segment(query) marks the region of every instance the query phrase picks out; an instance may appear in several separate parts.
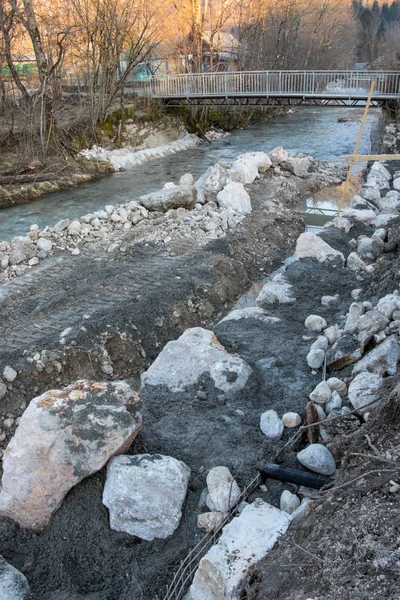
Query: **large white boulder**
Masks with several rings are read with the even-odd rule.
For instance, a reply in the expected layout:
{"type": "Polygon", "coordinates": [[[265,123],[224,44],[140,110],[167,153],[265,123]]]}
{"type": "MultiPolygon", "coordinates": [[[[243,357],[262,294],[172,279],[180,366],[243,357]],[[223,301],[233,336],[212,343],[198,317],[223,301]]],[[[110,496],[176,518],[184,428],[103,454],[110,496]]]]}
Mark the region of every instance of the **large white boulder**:
{"type": "Polygon", "coordinates": [[[127,533],[148,541],[158,538],[166,538],[173,534],[180,522],[182,514],[182,506],[186,496],[190,473],[190,469],[182,462],[168,456],[143,454],[145,455],[119,456],[112,459],[107,468],[107,477],[103,494],[103,502],[109,510],[110,516],[110,525],[113,530],[127,533]]]}
{"type": "Polygon", "coordinates": [[[219,342],[212,331],[200,328],[193,328],[185,331],[178,340],[169,342],[146,372],[141,376],[142,386],[151,386],[164,385],[174,392],[179,392],[196,384],[201,376],[208,373],[217,388],[225,392],[229,391],[234,392],[243,388],[246,384],[251,371],[250,366],[239,357],[229,354],[219,342]]]}
{"type": "Polygon", "coordinates": [[[216,195],[231,181],[230,174],[227,167],[218,163],[213,166],[208,168],[206,172],[196,181],[195,185],[198,195],[198,201],[202,203],[206,202],[208,200],[215,200],[216,195]]]}
{"type": "Polygon", "coordinates": [[[395,375],[397,371],[397,364],[400,358],[400,349],[396,334],[388,337],[381,343],[368,353],[359,361],[355,365],[352,372],[353,376],[364,371],[372,372],[378,375],[395,375]]]}
{"type": "Polygon", "coordinates": [[[384,180],[388,183],[389,183],[392,178],[392,176],[388,169],[381,163],[377,161],[375,162],[374,162],[370,170],[369,175],[370,176],[374,177],[378,177],[384,180]]]}
{"type": "Polygon", "coordinates": [[[17,236],[11,239],[11,246],[9,260],[10,265],[16,265],[26,261],[30,259],[35,255],[36,249],[35,245],[30,237],[17,236]]]}
{"type": "Polygon", "coordinates": [[[274,167],[279,165],[287,160],[289,156],[288,152],[283,149],[283,147],[279,146],[274,149],[269,153],[269,157],[274,167]]]}
{"type": "Polygon", "coordinates": [[[390,190],[384,197],[377,200],[377,204],[380,210],[384,213],[391,214],[400,212],[400,192],[394,190],[390,190]]]}
{"type": "Polygon", "coordinates": [[[287,160],[282,163],[282,168],[290,172],[296,176],[302,178],[306,178],[308,174],[308,170],[310,166],[310,159],[307,157],[303,157],[289,156],[287,160]]]}
{"type": "Polygon", "coordinates": [[[27,578],[19,571],[11,565],[0,555],[0,600],[24,600],[31,597],[31,590],[27,578]]]}
{"type": "Polygon", "coordinates": [[[243,183],[233,182],[229,182],[217,195],[217,202],[220,207],[235,210],[237,214],[249,214],[252,210],[250,197],[245,189],[243,183]]]}
{"type": "Polygon", "coordinates": [[[352,218],[361,222],[367,225],[375,219],[376,215],[373,210],[360,210],[348,208],[341,211],[341,216],[345,218],[352,218]]]}
{"type": "Polygon", "coordinates": [[[231,180],[235,182],[239,182],[243,184],[251,184],[258,177],[260,172],[264,172],[270,168],[272,163],[267,154],[263,152],[250,152],[239,156],[232,166],[229,172],[231,180]]]}
{"type": "Polygon", "coordinates": [[[197,199],[197,191],[195,186],[174,186],[170,188],[164,188],[140,197],[139,200],[140,204],[148,210],[155,211],[161,211],[165,212],[171,209],[182,207],[185,208],[192,208],[195,206],[197,199]]]}
{"type": "Polygon", "coordinates": [[[201,560],[188,595],[189,600],[240,600],[246,576],[249,570],[254,564],[267,555],[274,546],[279,537],[285,533],[291,522],[291,517],[286,513],[258,499],[246,506],[241,514],[224,527],[222,534],[217,544],[215,544],[201,560]]]}
{"type": "Polygon", "coordinates": [[[356,409],[360,409],[374,400],[376,393],[382,384],[382,376],[363,371],[357,375],[350,384],[348,393],[348,397],[352,405],[356,409]]]}
{"type": "Polygon", "coordinates": [[[344,266],[345,259],[343,254],[333,248],[317,235],[310,232],[305,232],[299,236],[296,244],[296,248],[294,256],[297,261],[304,258],[314,258],[321,263],[338,261],[344,266]]]}
{"type": "Polygon", "coordinates": [[[124,381],[93,383],[81,380],[62,390],[51,390],[32,400],[22,416],[18,427],[3,456],[3,468],[2,489],[0,493],[0,516],[11,518],[22,527],[35,528],[45,527],[69,490],[83,479],[101,469],[111,457],[128,449],[141,427],[140,401],[138,394],[124,381]]]}
{"type": "Polygon", "coordinates": [[[229,511],[234,506],[238,503],[241,494],[240,489],[237,483],[228,468],[224,466],[218,466],[210,470],[206,478],[209,495],[207,503],[212,510],[224,513],[229,511]]]}
{"type": "Polygon", "coordinates": [[[267,280],[256,300],[257,305],[262,306],[273,304],[291,304],[295,303],[296,299],[294,295],[293,287],[282,273],[277,273],[267,280]]]}

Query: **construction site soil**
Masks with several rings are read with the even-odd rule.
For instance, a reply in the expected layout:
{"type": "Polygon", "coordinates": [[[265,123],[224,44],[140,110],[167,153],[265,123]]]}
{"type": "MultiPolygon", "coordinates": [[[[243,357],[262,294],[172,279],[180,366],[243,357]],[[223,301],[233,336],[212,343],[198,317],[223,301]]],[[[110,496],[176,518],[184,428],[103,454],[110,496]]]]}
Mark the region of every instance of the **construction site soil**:
{"type": "MultiPolygon", "coordinates": [[[[2,303],[0,363],[12,365],[19,373],[1,406],[2,413],[20,415],[26,402],[46,389],[62,387],[79,378],[104,379],[101,367],[105,349],[114,367],[113,378],[137,382],[138,375],[150,365],[168,340],[177,338],[185,328],[198,325],[212,329],[227,351],[236,353],[249,363],[253,372],[245,389],[230,396],[219,393],[206,378],[184,392],[172,393],[165,388],[143,388],[143,430],[130,449],[129,454],[146,452],[170,455],[187,463],[192,473],[181,524],[171,538],[149,542],[110,530],[108,512],[102,501],[106,469],[78,484],[67,496],[45,531],[25,531],[7,519],[0,519],[0,554],[29,578],[34,600],[161,600],[176,568],[203,535],[197,528],[199,501],[208,469],[221,464],[229,467],[243,490],[264,463],[275,460],[294,467],[296,452],[304,441],[287,447],[291,434],[287,430],[280,441],[268,441],[259,428],[260,414],[268,409],[296,411],[303,415],[308,396],[322,376],[310,370],[305,360],[311,343],[305,339],[304,319],[310,314],[319,314],[331,325],[347,312],[354,287],[384,293],[380,286],[398,280],[399,260],[397,242],[374,274],[359,274],[334,264],[326,266],[310,259],[289,263],[285,275],[293,287],[295,305],[272,305],[269,313],[281,320],[272,324],[254,319],[217,322],[255,280],[270,273],[288,256],[304,226],[302,219],[286,208],[322,185],[317,175],[304,180],[291,177],[286,187],[276,185],[273,178],[262,180],[250,187],[253,211],[235,232],[200,249],[192,240],[168,253],[156,243],[133,244],[119,255],[84,252],[78,257],[55,255],[44,268],[11,283],[2,303]],[[59,373],[50,362],[39,372],[25,361],[26,352],[46,351],[63,366],[59,373]],[[341,294],[335,306],[321,307],[322,295],[341,294]],[[282,207],[267,208],[267,200],[279,198],[282,207]],[[68,328],[67,344],[60,347],[60,333],[68,328]]],[[[393,549],[387,569],[398,568],[395,545],[399,496],[389,495],[385,474],[374,482],[365,472],[376,467],[374,456],[371,467],[350,452],[371,453],[371,449],[362,449],[366,434],[373,426],[379,453],[397,444],[392,416],[397,400],[396,393],[377,416],[342,442],[338,437],[336,459],[344,455],[348,463],[337,485],[364,473],[365,478],[328,493],[329,500],[308,519],[291,529],[270,557],[255,570],[248,588],[248,598],[275,598],[327,600],[333,598],[392,598],[393,579],[375,579],[387,570],[373,571],[367,541],[382,530],[377,547],[393,549]],[[362,586],[352,593],[347,578],[351,577],[362,586]],[[362,512],[357,500],[364,494],[362,512]]],[[[347,241],[369,231],[357,222],[349,235],[337,227],[324,230],[323,239],[346,256],[352,251],[347,241]]],[[[250,496],[278,505],[281,492],[291,486],[269,481],[267,491],[259,488],[250,496]]],[[[395,471],[386,476],[395,479],[395,471]]]]}

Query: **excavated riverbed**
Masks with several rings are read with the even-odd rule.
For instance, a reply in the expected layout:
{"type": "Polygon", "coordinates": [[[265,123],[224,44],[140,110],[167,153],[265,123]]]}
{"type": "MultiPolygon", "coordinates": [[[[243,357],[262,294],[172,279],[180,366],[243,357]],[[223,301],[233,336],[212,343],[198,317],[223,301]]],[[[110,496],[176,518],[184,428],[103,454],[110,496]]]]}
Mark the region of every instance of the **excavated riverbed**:
{"type": "MultiPolygon", "coordinates": [[[[144,393],[144,423],[143,432],[129,451],[170,454],[187,462],[192,471],[190,490],[180,527],[172,538],[147,543],[110,530],[107,511],[101,500],[105,470],[84,481],[70,492],[47,529],[40,534],[22,530],[6,519],[0,519],[1,554],[26,575],[37,600],[161,598],[175,568],[201,535],[196,525],[198,498],[204,485],[202,469],[224,463],[235,471],[242,487],[253,477],[261,460],[268,460],[278,449],[265,442],[258,426],[260,408],[292,406],[301,388],[311,390],[316,383],[307,372],[302,353],[293,345],[293,336],[300,335],[304,318],[321,293],[332,293],[338,283],[336,270],[326,279],[313,267],[306,273],[303,265],[292,268],[291,277],[297,289],[299,308],[291,321],[283,308],[282,321],[273,333],[256,321],[243,327],[234,321],[215,325],[258,276],[270,274],[291,251],[298,236],[304,229],[304,221],[290,209],[293,203],[338,178],[338,170],[327,174],[325,166],[305,178],[267,175],[249,187],[253,210],[236,230],[203,246],[190,239],[177,241],[167,253],[164,243],[146,241],[142,230],[139,241],[130,233],[130,241],[117,253],[84,248],[79,256],[57,252],[37,270],[18,278],[3,288],[1,331],[2,337],[1,364],[10,364],[19,372],[2,403],[2,415],[18,417],[31,398],[48,389],[60,388],[79,378],[98,380],[109,378],[102,370],[105,354],[113,368],[112,379],[126,379],[136,385],[138,375],[149,366],[167,341],[178,337],[183,330],[194,325],[213,328],[228,350],[242,354],[255,370],[245,397],[240,395],[221,401],[206,380],[207,402],[195,399],[195,389],[177,396],[173,406],[162,388],[150,397],[144,393]],[[293,397],[285,399],[278,378],[292,378],[293,397]],[[274,361],[274,384],[263,372],[262,360],[274,361]],[[244,419],[234,412],[243,411],[244,419]]],[[[156,225],[149,224],[152,240],[157,240],[156,230],[164,227],[158,220],[156,225]]],[[[355,283],[351,277],[343,283],[349,294],[355,283]]],[[[3,448],[16,427],[9,428],[3,448]]],[[[335,232],[336,243],[340,245],[340,232],[335,232]]]]}

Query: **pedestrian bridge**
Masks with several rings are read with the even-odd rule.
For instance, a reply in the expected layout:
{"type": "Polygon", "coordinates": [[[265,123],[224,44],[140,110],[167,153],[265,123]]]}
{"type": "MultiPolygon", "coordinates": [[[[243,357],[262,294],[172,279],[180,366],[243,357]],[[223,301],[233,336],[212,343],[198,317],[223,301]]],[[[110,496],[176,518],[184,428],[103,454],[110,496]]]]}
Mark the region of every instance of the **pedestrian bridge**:
{"type": "Polygon", "coordinates": [[[355,106],[366,101],[373,81],[376,83],[371,103],[376,106],[400,100],[400,73],[395,71],[350,71],[346,70],[314,71],[271,71],[198,73],[155,77],[145,84],[144,92],[148,96],[161,99],[169,106],[196,105],[271,105],[292,106],[304,104],[355,106]]]}

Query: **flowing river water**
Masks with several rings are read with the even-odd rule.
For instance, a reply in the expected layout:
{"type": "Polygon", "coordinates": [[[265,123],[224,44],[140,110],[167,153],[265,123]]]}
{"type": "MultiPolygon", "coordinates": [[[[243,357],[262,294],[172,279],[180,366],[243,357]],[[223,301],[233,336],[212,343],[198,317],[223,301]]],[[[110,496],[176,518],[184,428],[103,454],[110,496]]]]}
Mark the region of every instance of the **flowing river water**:
{"type": "MultiPolygon", "coordinates": [[[[123,203],[160,188],[168,181],[177,182],[184,173],[190,172],[197,178],[210,166],[221,160],[232,161],[240,154],[251,151],[270,151],[277,146],[283,146],[288,152],[301,152],[319,159],[338,160],[353,152],[364,108],[301,107],[293,114],[281,116],[267,122],[253,125],[246,129],[234,131],[229,137],[210,143],[202,143],[199,147],[155,160],[128,170],[110,175],[61,192],[48,195],[28,203],[0,210],[0,240],[8,240],[17,235],[24,235],[32,224],[38,224],[40,228],[54,224],[62,218],[76,218],[99,209],[108,204],[123,203]]],[[[310,199],[305,199],[298,207],[302,212],[308,206],[315,206],[319,209],[335,209],[338,204],[338,193],[326,190],[310,199]]],[[[379,111],[373,108],[369,114],[359,150],[360,154],[369,154],[371,128],[379,118],[379,111]]]]}

